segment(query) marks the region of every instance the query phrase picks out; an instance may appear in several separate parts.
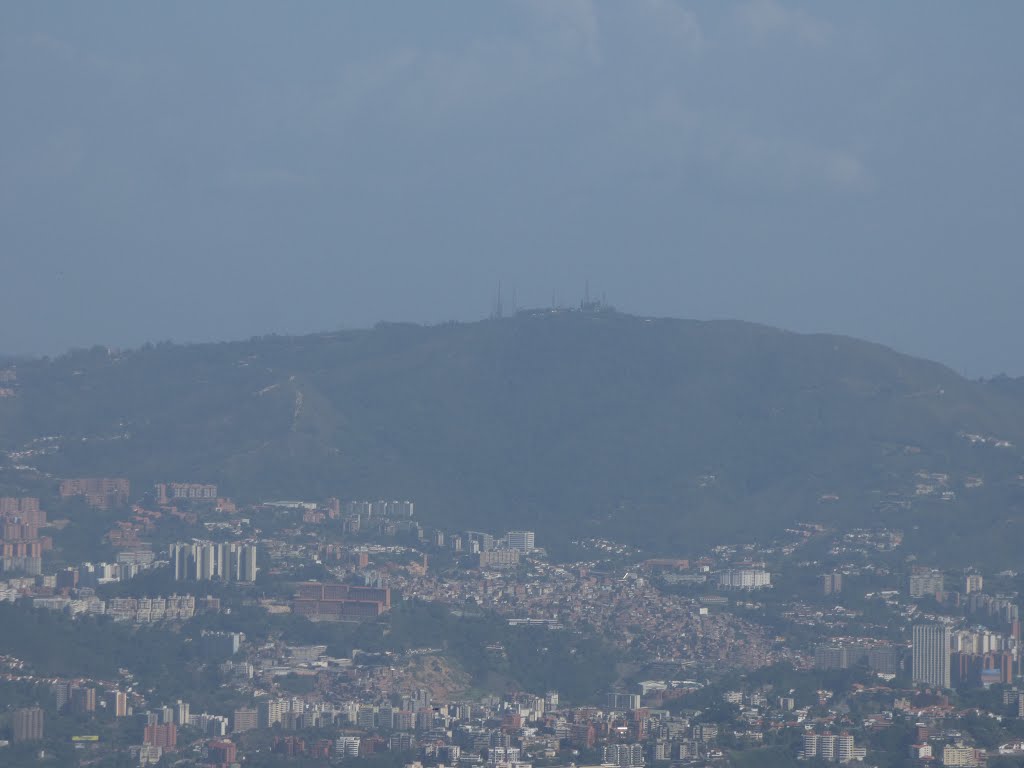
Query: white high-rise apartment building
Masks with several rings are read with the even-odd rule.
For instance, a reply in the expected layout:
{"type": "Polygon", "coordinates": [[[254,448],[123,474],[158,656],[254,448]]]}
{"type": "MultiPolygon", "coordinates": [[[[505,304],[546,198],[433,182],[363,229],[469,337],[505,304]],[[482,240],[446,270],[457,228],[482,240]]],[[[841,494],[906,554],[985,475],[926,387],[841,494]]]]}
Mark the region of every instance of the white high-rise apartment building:
{"type": "Polygon", "coordinates": [[[975,768],[981,764],[978,750],[972,747],[966,746],[960,742],[954,744],[949,744],[943,747],[942,765],[947,766],[955,766],[963,768],[975,768]]]}
{"type": "Polygon", "coordinates": [[[825,760],[834,761],[837,755],[837,736],[830,734],[825,734],[820,736],[818,740],[820,756],[825,760]]]}
{"type": "Polygon", "coordinates": [[[817,756],[819,751],[819,742],[820,738],[818,734],[814,733],[804,733],[803,738],[803,757],[807,759],[811,759],[817,756]]]}
{"type": "Polygon", "coordinates": [[[257,578],[256,545],[234,542],[218,544],[206,541],[195,541],[191,543],[179,543],[170,545],[169,558],[174,569],[175,580],[213,580],[253,582],[257,578]]]}
{"type": "Polygon", "coordinates": [[[360,737],[356,736],[340,736],[336,740],[335,747],[336,754],[348,757],[359,757],[360,737]]]}
{"type": "Polygon", "coordinates": [[[842,763],[848,763],[854,760],[861,759],[866,754],[865,750],[855,748],[854,737],[845,731],[838,735],[832,734],[819,734],[807,732],[803,734],[802,749],[802,756],[806,759],[820,757],[824,760],[842,763]]]}
{"type": "Polygon", "coordinates": [[[237,572],[237,580],[247,582],[255,582],[257,573],[256,558],[256,545],[245,545],[241,547],[240,560],[237,572]]]}
{"type": "Polygon", "coordinates": [[[619,766],[621,768],[637,768],[644,765],[643,745],[639,744],[612,744],[604,747],[603,752],[603,762],[606,764],[619,766]]]}
{"type": "Polygon", "coordinates": [[[914,571],[910,576],[909,583],[909,593],[911,598],[919,598],[933,596],[944,591],[944,579],[941,571],[934,569],[923,569],[914,571]]]}
{"type": "Polygon", "coordinates": [[[758,589],[770,586],[771,582],[770,572],[760,569],[748,569],[736,569],[724,571],[719,574],[719,586],[726,588],[749,589],[758,589]]]}
{"type": "Polygon", "coordinates": [[[851,734],[843,732],[837,738],[837,758],[839,762],[844,763],[854,760],[854,740],[851,734]]]}
{"type": "Polygon", "coordinates": [[[174,706],[174,722],[178,725],[189,725],[190,719],[190,704],[179,699],[174,706]]]}
{"type": "Polygon", "coordinates": [[[914,682],[944,688],[951,688],[951,632],[949,628],[938,624],[916,624],[913,628],[912,678],[914,682]]]}
{"type": "Polygon", "coordinates": [[[217,559],[218,549],[214,543],[204,543],[199,546],[197,561],[197,580],[211,580],[216,576],[221,575],[217,567],[217,559]]]}
{"type": "Polygon", "coordinates": [[[535,533],[532,531],[511,531],[507,533],[508,544],[509,548],[515,550],[525,553],[531,553],[535,548],[535,533]]]}

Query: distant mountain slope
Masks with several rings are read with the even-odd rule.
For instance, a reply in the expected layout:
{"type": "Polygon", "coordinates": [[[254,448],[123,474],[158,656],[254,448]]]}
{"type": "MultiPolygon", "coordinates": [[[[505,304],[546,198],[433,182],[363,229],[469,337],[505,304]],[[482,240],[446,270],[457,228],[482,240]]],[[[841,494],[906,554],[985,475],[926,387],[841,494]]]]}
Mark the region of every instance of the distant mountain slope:
{"type": "Polygon", "coordinates": [[[968,381],[939,365],[846,337],[795,334],[746,323],[646,319],[614,313],[536,312],[501,320],[427,327],[385,323],[372,330],[189,346],[163,344],[113,356],[100,349],[18,366],[18,396],[0,400],[0,447],[10,452],[50,447],[51,453],[19,454],[18,461],[57,475],[123,474],[144,485],[162,479],[217,481],[226,493],[242,499],[277,497],[413,498],[425,520],[447,525],[537,529],[542,543],[600,534],[660,550],[687,552],[710,542],[753,538],[799,519],[919,527],[918,546],[947,552],[951,540],[931,534],[940,520],[964,556],[1006,550],[1024,516],[1021,487],[1024,399],[1014,386],[968,381]]]}

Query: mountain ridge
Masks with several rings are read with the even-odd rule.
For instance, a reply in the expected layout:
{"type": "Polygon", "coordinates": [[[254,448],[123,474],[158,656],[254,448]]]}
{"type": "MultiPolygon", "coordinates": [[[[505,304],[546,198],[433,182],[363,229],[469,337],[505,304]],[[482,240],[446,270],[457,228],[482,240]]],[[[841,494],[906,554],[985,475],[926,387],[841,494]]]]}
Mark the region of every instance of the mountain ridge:
{"type": "MultiPolygon", "coordinates": [[[[589,533],[635,543],[653,551],[691,552],[710,543],[764,535],[797,520],[917,528],[938,516],[973,523],[950,529],[967,537],[966,551],[982,550],[1021,516],[1020,468],[1024,441],[1024,397],[1011,382],[971,382],[947,367],[843,335],[797,333],[741,321],[646,318],[612,312],[534,311],[503,319],[429,326],[383,322],[372,329],[191,345],[157,344],[126,352],[81,350],[53,359],[18,363],[17,397],[0,399],[0,447],[48,475],[123,475],[142,485],[168,479],[218,482],[225,493],[246,501],[272,497],[412,497],[428,522],[451,527],[534,528],[553,545],[589,533]],[[39,438],[57,436],[49,452],[27,455],[39,438]],[[933,490],[919,474],[949,476],[933,490]]],[[[920,547],[938,553],[949,548],[922,535],[920,547]]]]}

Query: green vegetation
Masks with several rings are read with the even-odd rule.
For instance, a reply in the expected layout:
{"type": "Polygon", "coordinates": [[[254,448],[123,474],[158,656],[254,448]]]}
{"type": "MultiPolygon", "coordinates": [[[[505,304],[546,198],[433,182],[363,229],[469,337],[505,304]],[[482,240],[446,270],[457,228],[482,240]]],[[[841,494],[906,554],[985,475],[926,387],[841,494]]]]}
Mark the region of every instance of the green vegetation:
{"type": "Polygon", "coordinates": [[[316,682],[315,677],[307,675],[299,675],[291,673],[285,676],[277,678],[276,681],[282,690],[288,693],[295,694],[306,694],[312,692],[316,686],[316,682]]]}
{"type": "Polygon", "coordinates": [[[909,768],[918,764],[916,760],[909,757],[907,753],[907,745],[913,743],[913,724],[904,720],[896,720],[891,726],[869,733],[868,747],[872,762],[882,768],[909,768]]]}
{"type": "Polygon", "coordinates": [[[646,320],[614,313],[539,313],[498,321],[425,327],[403,324],[362,331],[189,346],[162,344],[114,356],[98,348],[19,365],[19,397],[0,400],[0,449],[23,449],[38,437],[60,435],[60,451],[25,459],[51,475],[125,475],[140,488],[168,478],[217,481],[225,493],[243,501],[272,497],[413,497],[424,520],[451,527],[503,528],[509,520],[538,531],[542,543],[556,549],[583,531],[683,555],[718,541],[761,537],[795,520],[891,525],[907,531],[907,544],[920,554],[1013,563],[1024,506],[1024,488],[1017,480],[1024,441],[1024,387],[1008,381],[970,382],[943,367],[853,339],[822,335],[804,336],[743,323],[646,320]],[[949,473],[953,501],[914,497],[917,471],[949,473]],[[961,432],[1011,440],[1013,447],[973,444],[961,432]],[[896,513],[879,503],[891,494],[914,502],[896,513]],[[968,474],[985,478],[982,487],[965,487],[968,474]],[[839,498],[822,505],[823,493],[839,498]]]}
{"type": "Polygon", "coordinates": [[[792,750],[782,747],[773,746],[756,749],[730,752],[729,763],[733,768],[795,768],[808,765],[807,761],[801,762],[796,759],[796,753],[792,750]]]}
{"type": "MultiPolygon", "coordinates": [[[[329,760],[306,757],[288,757],[263,750],[259,752],[247,752],[245,764],[247,768],[312,768],[323,768],[336,763],[329,760]]],[[[401,768],[415,757],[406,753],[385,752],[371,757],[359,758],[351,757],[344,759],[344,765],[348,768],[401,768]]]]}
{"type": "MultiPolygon", "coordinates": [[[[0,626],[9,627],[0,636],[0,651],[25,660],[41,675],[82,676],[115,680],[121,667],[131,672],[144,689],[158,690],[164,699],[188,698],[194,706],[222,712],[234,701],[225,687],[216,666],[203,657],[198,640],[203,630],[244,632],[249,639],[260,643],[275,633],[290,644],[325,644],[332,655],[348,657],[357,649],[365,654],[401,653],[416,648],[438,648],[469,673],[478,685],[502,680],[507,686],[540,694],[554,687],[567,701],[596,702],[614,679],[617,654],[600,641],[566,632],[534,627],[509,628],[504,620],[495,616],[457,617],[442,605],[405,601],[375,623],[315,623],[293,615],[273,616],[256,607],[238,607],[230,613],[200,615],[185,625],[181,633],[155,627],[131,627],[103,618],[80,617],[74,621],[63,614],[0,602],[0,626]]],[[[285,689],[300,691],[312,685],[310,678],[283,679],[285,689]]]]}
{"type": "Polygon", "coordinates": [[[85,677],[111,681],[119,679],[119,669],[128,669],[143,690],[158,690],[165,699],[188,698],[195,706],[224,711],[236,695],[222,686],[216,666],[207,665],[191,636],[156,627],[137,627],[116,623],[105,617],[96,618],[84,616],[74,619],[59,613],[0,602],[0,625],[5,629],[0,635],[0,652],[10,654],[26,662],[42,676],[85,677]]]}
{"type": "Polygon", "coordinates": [[[14,744],[0,750],[0,763],[6,768],[43,765],[74,766],[87,761],[92,765],[111,767],[127,766],[127,747],[142,738],[142,728],[138,720],[131,718],[115,719],[100,708],[93,714],[56,713],[56,701],[48,684],[23,681],[0,681],[0,738],[11,738],[13,709],[28,706],[40,706],[44,712],[44,743],[14,744]],[[119,748],[126,760],[110,756],[97,763],[93,745],[82,745],[80,750],[70,741],[72,736],[86,734],[99,736],[98,746],[108,747],[112,745],[119,748]],[[40,762],[37,755],[42,746],[45,750],[49,762],[40,762]]]}

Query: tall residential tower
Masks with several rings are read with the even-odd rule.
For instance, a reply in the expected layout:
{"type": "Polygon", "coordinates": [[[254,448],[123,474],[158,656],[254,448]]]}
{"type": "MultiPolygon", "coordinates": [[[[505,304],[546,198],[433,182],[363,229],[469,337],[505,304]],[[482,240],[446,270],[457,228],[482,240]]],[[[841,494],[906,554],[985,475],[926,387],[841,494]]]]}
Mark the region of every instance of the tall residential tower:
{"type": "Polygon", "coordinates": [[[944,688],[951,688],[951,632],[949,628],[939,624],[918,624],[913,626],[912,678],[914,682],[944,688]]]}

